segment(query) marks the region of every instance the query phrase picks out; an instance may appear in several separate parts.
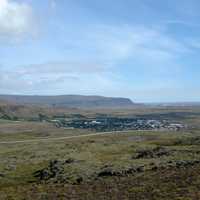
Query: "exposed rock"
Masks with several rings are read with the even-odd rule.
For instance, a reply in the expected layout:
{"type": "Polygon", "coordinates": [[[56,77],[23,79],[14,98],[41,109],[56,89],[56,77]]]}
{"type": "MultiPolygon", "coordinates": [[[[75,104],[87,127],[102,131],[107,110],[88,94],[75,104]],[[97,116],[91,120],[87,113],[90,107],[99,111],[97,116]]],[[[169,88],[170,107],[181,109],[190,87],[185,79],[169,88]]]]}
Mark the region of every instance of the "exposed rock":
{"type": "Polygon", "coordinates": [[[125,176],[132,175],[136,173],[140,173],[144,171],[144,166],[141,166],[137,167],[132,167],[127,169],[121,170],[114,170],[110,168],[101,169],[103,170],[98,173],[98,177],[102,177],[117,176],[125,176]]]}
{"type": "Polygon", "coordinates": [[[140,150],[135,153],[137,153],[136,156],[131,157],[134,159],[143,159],[141,158],[145,159],[156,158],[164,156],[169,156],[170,154],[169,150],[168,150],[163,147],[157,147],[153,149],[150,149],[140,150]]]}
{"type": "Polygon", "coordinates": [[[55,160],[51,160],[48,166],[48,167],[41,170],[36,171],[34,174],[35,177],[39,178],[39,180],[47,180],[58,177],[59,175],[63,174],[64,170],[63,163],[61,161],[55,160]]]}
{"type": "Polygon", "coordinates": [[[81,177],[79,177],[77,178],[75,183],[77,184],[81,184],[83,182],[83,178],[81,177]]]}
{"type": "Polygon", "coordinates": [[[75,162],[76,161],[72,158],[69,158],[69,159],[62,161],[57,160],[53,160],[49,161],[49,162],[48,166],[40,170],[36,171],[33,175],[35,177],[40,181],[58,183],[64,183],[69,182],[73,184],[80,184],[83,180],[84,179],[80,176],[71,178],[64,169],[65,167],[65,165],[69,165],[75,162]]]}
{"type": "Polygon", "coordinates": [[[196,164],[200,164],[200,161],[198,160],[186,161],[182,160],[184,161],[179,161],[175,162],[175,166],[178,168],[186,167],[190,167],[196,165],[196,164]]]}
{"type": "Polygon", "coordinates": [[[160,166],[158,165],[152,166],[151,170],[153,171],[162,170],[173,168],[179,168],[177,169],[184,168],[189,168],[194,166],[200,164],[200,160],[182,160],[178,161],[169,161],[164,165],[160,165],[160,166]]]}
{"type": "Polygon", "coordinates": [[[76,161],[72,158],[68,158],[70,159],[65,160],[65,164],[70,164],[75,162],[76,161]]]}

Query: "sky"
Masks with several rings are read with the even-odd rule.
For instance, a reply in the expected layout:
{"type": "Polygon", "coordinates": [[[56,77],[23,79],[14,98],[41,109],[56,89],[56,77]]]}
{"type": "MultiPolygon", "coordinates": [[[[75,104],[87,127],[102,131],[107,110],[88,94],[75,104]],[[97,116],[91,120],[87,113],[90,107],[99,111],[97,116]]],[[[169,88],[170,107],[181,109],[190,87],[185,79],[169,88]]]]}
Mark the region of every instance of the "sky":
{"type": "Polygon", "coordinates": [[[194,0],[94,0],[0,0],[0,94],[48,95],[76,94],[89,95],[98,95],[130,98],[135,102],[185,102],[200,101],[200,0],[194,0]]]}

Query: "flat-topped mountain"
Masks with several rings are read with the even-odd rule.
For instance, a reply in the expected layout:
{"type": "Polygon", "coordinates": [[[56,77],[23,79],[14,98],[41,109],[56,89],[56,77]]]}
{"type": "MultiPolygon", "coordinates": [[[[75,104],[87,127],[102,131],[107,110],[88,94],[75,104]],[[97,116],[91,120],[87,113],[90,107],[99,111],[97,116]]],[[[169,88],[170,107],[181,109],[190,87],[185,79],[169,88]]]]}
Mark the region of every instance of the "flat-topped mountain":
{"type": "Polygon", "coordinates": [[[0,101],[4,102],[7,101],[13,103],[25,105],[44,105],[54,107],[65,107],[86,108],[91,108],[89,107],[96,108],[104,108],[111,107],[109,108],[116,107],[130,107],[134,105],[135,105],[130,99],[126,98],[102,97],[104,96],[92,96],[74,95],[70,95],[50,96],[39,96],[19,95],[0,95],[0,101]]]}

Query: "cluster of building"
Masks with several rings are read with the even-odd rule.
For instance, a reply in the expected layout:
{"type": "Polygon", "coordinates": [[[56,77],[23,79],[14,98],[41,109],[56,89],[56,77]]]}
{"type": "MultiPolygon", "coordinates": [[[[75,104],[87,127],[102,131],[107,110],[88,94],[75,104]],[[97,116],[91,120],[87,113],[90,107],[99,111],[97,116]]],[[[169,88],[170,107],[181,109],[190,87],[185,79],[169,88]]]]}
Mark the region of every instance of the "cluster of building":
{"type": "Polygon", "coordinates": [[[56,125],[60,127],[74,128],[83,129],[88,129],[98,131],[112,131],[133,130],[172,130],[177,131],[182,129],[186,127],[183,124],[179,123],[170,123],[169,121],[163,120],[147,119],[127,118],[103,118],[97,119],[99,118],[95,119],[91,119],[89,120],[83,119],[78,119],[70,121],[64,121],[66,120],[58,121],[57,120],[56,125]]]}

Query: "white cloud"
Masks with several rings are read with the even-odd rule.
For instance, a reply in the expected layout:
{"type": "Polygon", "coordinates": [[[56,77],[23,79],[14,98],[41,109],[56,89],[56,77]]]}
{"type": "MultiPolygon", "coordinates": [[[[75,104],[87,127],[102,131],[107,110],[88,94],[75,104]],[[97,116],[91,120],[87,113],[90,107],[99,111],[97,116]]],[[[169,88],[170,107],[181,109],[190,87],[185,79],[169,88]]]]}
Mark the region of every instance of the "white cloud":
{"type": "Polygon", "coordinates": [[[55,0],[50,0],[50,7],[51,9],[55,9],[57,5],[57,4],[55,0]]]}
{"type": "MultiPolygon", "coordinates": [[[[67,45],[74,47],[73,49],[80,51],[83,54],[87,53],[86,57],[94,57],[98,60],[111,61],[109,62],[115,63],[126,60],[132,61],[136,60],[148,60],[153,64],[159,65],[172,60],[189,52],[190,50],[183,42],[173,37],[168,35],[165,31],[150,27],[137,26],[123,25],[119,26],[111,25],[104,25],[100,26],[90,27],[84,30],[81,35],[73,36],[66,41],[67,45]],[[88,51],[84,51],[85,48],[88,51]]],[[[76,54],[78,52],[71,52],[72,54],[76,54]]],[[[63,39],[64,42],[67,39],[63,39]]]]}
{"type": "Polygon", "coordinates": [[[22,38],[20,37],[25,37],[28,35],[34,35],[35,33],[35,25],[33,13],[31,6],[25,3],[20,3],[10,0],[0,0],[0,38],[7,39],[11,39],[18,40],[22,38]]]}
{"type": "Polygon", "coordinates": [[[95,91],[103,91],[113,87],[113,84],[118,84],[113,80],[111,68],[105,67],[104,68],[104,64],[91,63],[81,62],[61,62],[51,62],[40,64],[34,64],[25,66],[21,66],[15,67],[15,70],[10,69],[0,68],[0,93],[9,93],[14,91],[17,87],[19,92],[28,94],[29,93],[51,94],[55,93],[59,94],[59,92],[64,94],[73,93],[81,93],[88,92],[88,94],[93,93],[95,94],[95,91]]]}
{"type": "Polygon", "coordinates": [[[119,83],[113,79],[112,74],[106,73],[90,72],[84,73],[76,69],[73,73],[71,72],[61,70],[59,73],[55,68],[55,72],[53,73],[54,70],[50,70],[50,72],[44,72],[44,71],[40,74],[38,68],[38,73],[34,72],[26,72],[24,76],[24,71],[15,71],[15,72],[3,70],[0,71],[0,93],[8,93],[31,94],[89,94],[87,95],[94,94],[105,95],[105,94],[109,95],[114,88],[118,88],[121,83],[119,83]]]}
{"type": "Polygon", "coordinates": [[[44,63],[38,64],[33,64],[25,66],[18,67],[18,73],[20,73],[23,75],[27,75],[32,76],[40,74],[41,76],[43,75],[68,74],[92,74],[104,72],[109,70],[109,66],[105,64],[101,63],[89,62],[79,61],[53,61],[51,62],[44,63]]]}
{"type": "Polygon", "coordinates": [[[152,88],[148,88],[141,90],[138,89],[134,90],[126,91],[127,92],[123,95],[125,96],[131,94],[131,93],[134,94],[133,100],[134,98],[136,102],[196,102],[194,101],[199,102],[199,100],[200,96],[198,92],[200,88],[198,86],[196,87],[178,87],[175,85],[176,86],[168,87],[152,88]],[[187,95],[186,93],[187,90],[187,95]]]}
{"type": "Polygon", "coordinates": [[[171,19],[171,20],[162,21],[162,23],[166,23],[168,25],[174,25],[178,26],[176,25],[190,27],[195,28],[199,28],[200,26],[198,23],[196,23],[186,20],[175,20],[171,19]]]}

